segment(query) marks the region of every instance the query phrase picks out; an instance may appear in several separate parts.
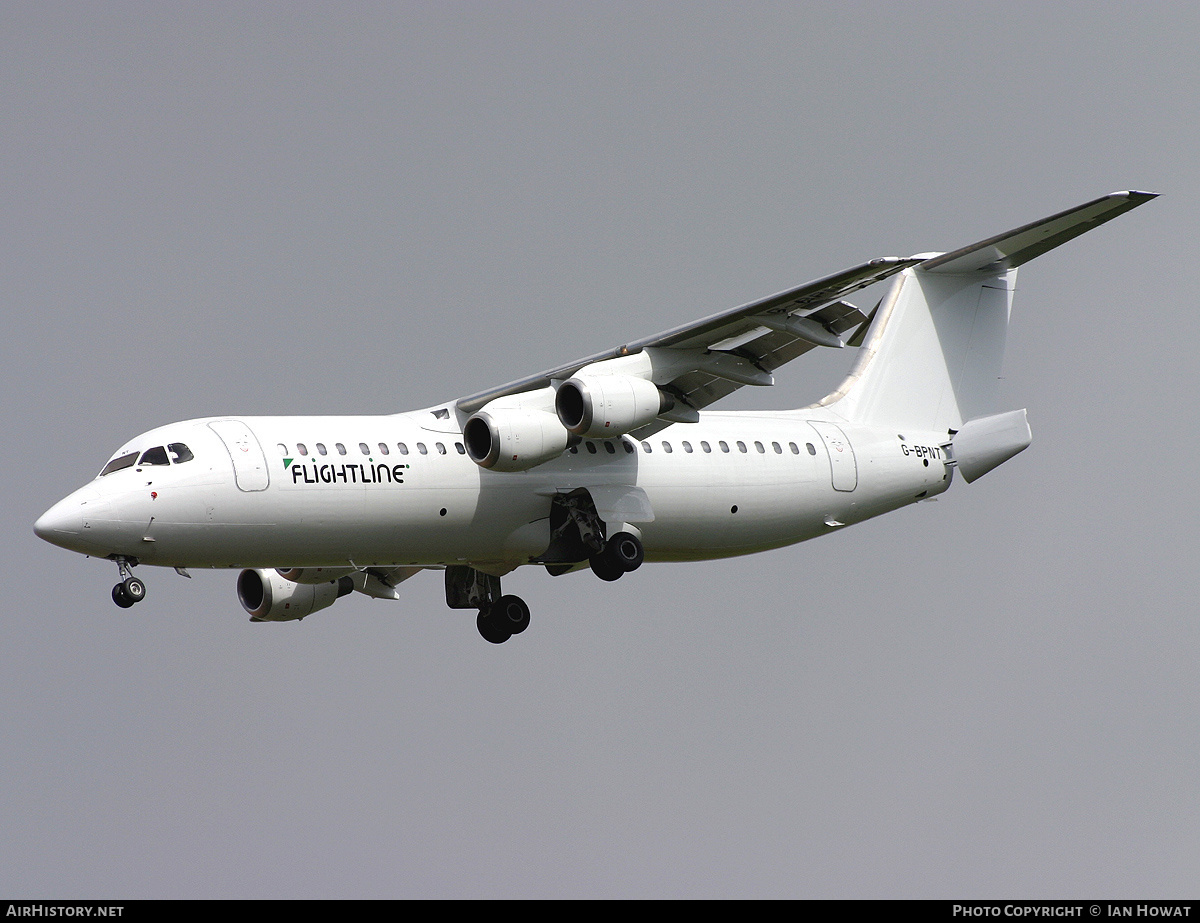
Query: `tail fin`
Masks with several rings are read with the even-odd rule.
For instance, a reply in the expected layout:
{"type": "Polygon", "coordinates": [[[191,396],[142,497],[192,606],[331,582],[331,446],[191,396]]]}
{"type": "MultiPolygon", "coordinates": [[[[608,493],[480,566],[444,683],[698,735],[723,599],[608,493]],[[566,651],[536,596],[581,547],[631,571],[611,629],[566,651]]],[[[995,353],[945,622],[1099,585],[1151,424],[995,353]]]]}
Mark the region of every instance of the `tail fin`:
{"type": "Polygon", "coordinates": [[[1018,266],[1155,197],[1151,192],[1118,192],[947,254],[934,254],[899,275],[875,313],[857,363],[839,389],[820,402],[849,421],[939,431],[960,428],[965,422],[992,412],[994,391],[1001,367],[1018,266]]]}

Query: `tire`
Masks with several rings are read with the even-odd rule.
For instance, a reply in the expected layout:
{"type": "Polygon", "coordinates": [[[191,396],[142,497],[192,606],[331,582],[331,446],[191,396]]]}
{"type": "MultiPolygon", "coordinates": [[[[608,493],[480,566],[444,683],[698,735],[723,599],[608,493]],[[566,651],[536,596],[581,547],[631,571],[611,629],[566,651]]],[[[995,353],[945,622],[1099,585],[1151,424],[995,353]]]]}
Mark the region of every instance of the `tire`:
{"type": "Polygon", "coordinates": [[[494,620],[512,635],[520,634],[528,627],[530,620],[530,611],[528,606],[520,597],[513,595],[505,595],[500,598],[492,608],[489,618],[494,620]]]}
{"type": "Polygon", "coordinates": [[[145,598],[146,590],[144,583],[139,579],[135,577],[129,577],[121,585],[126,596],[131,600],[131,604],[139,602],[145,598]]]}
{"type": "Polygon", "coordinates": [[[501,644],[508,640],[511,634],[504,625],[497,620],[492,618],[490,608],[485,608],[480,610],[477,620],[477,628],[481,636],[487,641],[494,644],[501,644]]]}
{"type": "Polygon", "coordinates": [[[596,576],[605,581],[614,581],[620,578],[625,572],[623,568],[618,564],[611,561],[606,554],[599,554],[591,558],[589,562],[592,570],[596,576]]]}
{"type": "Polygon", "coordinates": [[[643,562],[645,555],[644,548],[640,540],[632,534],[627,532],[618,532],[610,539],[605,548],[604,554],[615,565],[620,567],[623,572],[630,572],[639,568],[643,562]]]}
{"type": "Polygon", "coordinates": [[[113,601],[117,606],[127,609],[134,605],[135,601],[127,595],[125,588],[123,583],[117,583],[112,590],[112,597],[113,601]]]}

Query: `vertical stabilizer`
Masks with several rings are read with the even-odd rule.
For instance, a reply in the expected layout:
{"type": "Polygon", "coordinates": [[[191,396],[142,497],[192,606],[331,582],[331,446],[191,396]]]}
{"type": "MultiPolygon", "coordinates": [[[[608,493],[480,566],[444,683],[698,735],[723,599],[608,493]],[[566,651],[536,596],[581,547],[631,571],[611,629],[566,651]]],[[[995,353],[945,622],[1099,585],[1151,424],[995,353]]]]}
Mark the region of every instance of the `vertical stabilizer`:
{"type": "Polygon", "coordinates": [[[964,421],[990,412],[1002,364],[1008,323],[1017,272],[927,273],[918,268],[903,271],[877,311],[856,366],[840,390],[823,402],[832,404],[831,409],[853,422],[941,431],[959,428],[964,421]]]}
{"type": "Polygon", "coordinates": [[[1001,369],[1018,266],[1155,197],[1145,192],[1118,192],[943,255],[934,253],[899,275],[877,310],[854,368],[839,388],[819,403],[850,422],[940,431],[960,429],[966,422],[995,412],[994,396],[1001,369]]]}

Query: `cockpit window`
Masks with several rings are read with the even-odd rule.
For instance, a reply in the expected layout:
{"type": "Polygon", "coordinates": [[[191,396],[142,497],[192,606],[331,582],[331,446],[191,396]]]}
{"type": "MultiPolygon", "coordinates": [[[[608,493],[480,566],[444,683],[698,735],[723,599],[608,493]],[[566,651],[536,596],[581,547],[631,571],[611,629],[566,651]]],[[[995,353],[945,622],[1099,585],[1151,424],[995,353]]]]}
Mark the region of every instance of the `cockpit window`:
{"type": "Polygon", "coordinates": [[[116,471],[133,466],[137,460],[138,456],[138,452],[134,452],[116,457],[109,461],[99,475],[102,477],[116,471]]]}
{"type": "Polygon", "coordinates": [[[143,453],[138,463],[143,466],[158,465],[168,465],[169,463],[165,448],[161,446],[157,446],[147,450],[143,453]]]}
{"type": "Polygon", "coordinates": [[[180,464],[191,460],[194,458],[193,454],[186,444],[178,443],[168,444],[167,448],[173,463],[180,464]]]}
{"type": "Polygon", "coordinates": [[[135,452],[120,455],[110,460],[100,472],[100,477],[135,465],[144,466],[165,466],[172,463],[179,464],[192,460],[194,455],[185,443],[172,443],[165,447],[157,446],[148,449],[141,453],[135,452]]]}

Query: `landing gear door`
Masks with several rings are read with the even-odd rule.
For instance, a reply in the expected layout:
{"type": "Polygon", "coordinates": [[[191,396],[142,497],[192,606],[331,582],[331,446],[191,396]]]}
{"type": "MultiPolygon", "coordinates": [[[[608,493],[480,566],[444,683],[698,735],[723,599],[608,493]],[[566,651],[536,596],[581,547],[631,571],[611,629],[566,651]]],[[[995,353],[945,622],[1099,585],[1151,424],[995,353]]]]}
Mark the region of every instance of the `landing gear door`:
{"type": "Polygon", "coordinates": [[[830,461],[832,485],[835,490],[846,492],[854,491],[857,485],[857,467],[854,452],[849,440],[838,425],[823,422],[809,421],[809,425],[818,433],[825,447],[830,461]]]}
{"type": "Polygon", "coordinates": [[[260,491],[268,488],[269,478],[265,455],[257,439],[245,423],[239,420],[212,421],[208,425],[222,440],[232,460],[237,487],[246,492],[260,491]]]}

